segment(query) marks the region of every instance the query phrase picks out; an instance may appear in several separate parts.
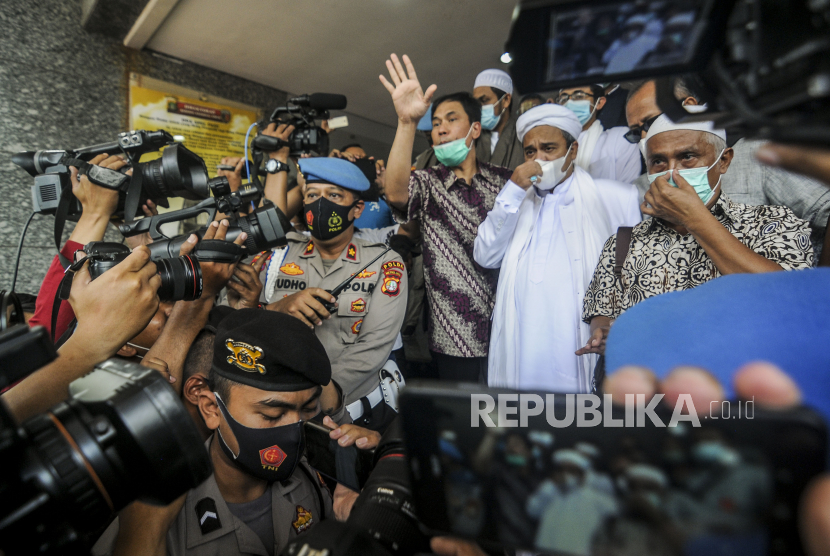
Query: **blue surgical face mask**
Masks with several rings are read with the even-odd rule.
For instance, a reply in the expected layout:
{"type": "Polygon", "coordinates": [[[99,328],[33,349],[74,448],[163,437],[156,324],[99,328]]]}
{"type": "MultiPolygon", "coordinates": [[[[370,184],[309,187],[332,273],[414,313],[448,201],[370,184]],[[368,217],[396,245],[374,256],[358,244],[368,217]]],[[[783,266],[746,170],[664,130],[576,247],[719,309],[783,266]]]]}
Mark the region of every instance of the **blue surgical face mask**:
{"type": "Polygon", "coordinates": [[[472,144],[468,147],[466,142],[472,131],[472,126],[465,138],[456,140],[443,144],[434,146],[433,150],[436,157],[441,163],[450,168],[459,166],[466,158],[471,148],[472,144]]]}
{"type": "Polygon", "coordinates": [[[576,115],[581,125],[585,125],[594,115],[596,104],[592,105],[590,101],[586,100],[568,100],[564,106],[576,115]]]}
{"type": "Polygon", "coordinates": [[[495,115],[494,109],[495,105],[502,101],[505,95],[493,104],[487,105],[483,105],[481,108],[481,124],[483,129],[487,130],[491,130],[495,128],[500,120],[501,114],[495,115]]]}
{"type": "MultiPolygon", "coordinates": [[[[719,162],[724,151],[721,151],[716,160],[711,166],[680,170],[676,172],[685,179],[695,190],[702,202],[705,204],[711,199],[720,183],[720,175],[715,188],[710,187],[708,179],[708,171],[712,168],[719,162]]],[[[668,171],[652,174],[648,174],[649,183],[653,183],[657,178],[668,173],[668,171]]],[[[671,176],[668,181],[670,185],[677,187],[671,176]]]]}

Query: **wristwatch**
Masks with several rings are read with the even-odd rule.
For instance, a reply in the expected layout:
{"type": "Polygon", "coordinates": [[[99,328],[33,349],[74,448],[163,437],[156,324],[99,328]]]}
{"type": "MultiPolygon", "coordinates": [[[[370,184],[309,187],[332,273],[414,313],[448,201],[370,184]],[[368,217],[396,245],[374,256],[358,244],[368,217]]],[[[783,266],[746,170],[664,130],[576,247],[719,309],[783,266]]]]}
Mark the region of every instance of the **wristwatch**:
{"type": "Polygon", "coordinates": [[[289,168],[288,164],[282,162],[276,159],[269,159],[265,165],[265,170],[270,174],[275,174],[279,172],[288,172],[289,168]]]}

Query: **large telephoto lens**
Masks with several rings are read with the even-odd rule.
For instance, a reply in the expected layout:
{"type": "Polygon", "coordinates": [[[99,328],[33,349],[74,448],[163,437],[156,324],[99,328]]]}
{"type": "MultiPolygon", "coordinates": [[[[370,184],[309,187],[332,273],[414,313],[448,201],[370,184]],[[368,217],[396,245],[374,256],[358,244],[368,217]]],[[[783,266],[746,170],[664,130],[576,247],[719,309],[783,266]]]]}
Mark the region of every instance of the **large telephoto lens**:
{"type": "Polygon", "coordinates": [[[202,200],[210,197],[209,179],[205,163],[200,157],[180,144],[176,144],[168,147],[164,150],[161,158],[140,164],[136,171],[140,171],[141,184],[150,199],[160,199],[170,197],[180,197],[191,200],[202,200]]]}
{"type": "Polygon", "coordinates": [[[15,430],[15,442],[0,445],[4,477],[0,484],[0,550],[6,554],[88,554],[90,547],[114,514],[135,500],[162,505],[168,504],[209,477],[213,469],[199,433],[176,393],[158,371],[123,360],[112,359],[98,365],[95,370],[70,385],[70,399],[47,412],[25,421],[18,428],[5,414],[5,408],[0,408],[1,436],[9,440],[9,433],[15,430]]]}
{"type": "Polygon", "coordinates": [[[198,259],[187,255],[174,258],[165,258],[155,261],[162,283],[158,290],[158,296],[161,301],[191,301],[201,297],[203,285],[201,268],[198,259]]]}

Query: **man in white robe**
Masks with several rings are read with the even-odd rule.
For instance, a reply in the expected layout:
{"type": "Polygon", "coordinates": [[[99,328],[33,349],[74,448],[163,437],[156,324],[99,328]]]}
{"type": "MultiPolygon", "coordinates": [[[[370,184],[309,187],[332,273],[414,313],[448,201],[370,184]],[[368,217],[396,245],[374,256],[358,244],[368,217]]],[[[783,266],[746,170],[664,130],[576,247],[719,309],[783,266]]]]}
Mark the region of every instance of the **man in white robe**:
{"type": "Polygon", "coordinates": [[[598,117],[607,100],[605,88],[598,84],[562,89],[554,99],[556,103],[564,106],[574,113],[582,126],[581,134],[577,137],[579,150],[575,163],[585,170],[595,179],[606,179],[632,184],[641,174],[642,169],[640,155],[637,145],[629,142],[624,136],[630,130],[623,125],[605,130],[598,117]]]}
{"type": "Polygon", "coordinates": [[[582,302],[605,241],[621,226],[633,226],[641,220],[636,188],[632,185],[606,180],[596,180],[574,164],[579,146],[576,139],[582,127],[573,112],[559,105],[545,104],[528,110],[517,120],[517,134],[521,138],[526,162],[518,167],[497,198],[493,209],[479,228],[473,249],[476,262],[486,268],[501,268],[494,311],[489,356],[488,383],[492,386],[565,392],[591,392],[596,355],[577,357],[574,352],[585,344],[590,335],[589,327],[581,321],[582,302]]]}

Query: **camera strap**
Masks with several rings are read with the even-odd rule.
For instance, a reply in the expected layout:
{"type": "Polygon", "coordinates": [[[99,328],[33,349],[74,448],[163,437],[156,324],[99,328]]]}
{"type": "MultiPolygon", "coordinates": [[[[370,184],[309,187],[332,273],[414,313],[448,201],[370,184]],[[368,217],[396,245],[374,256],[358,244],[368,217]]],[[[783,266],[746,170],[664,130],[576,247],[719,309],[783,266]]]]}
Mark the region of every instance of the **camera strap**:
{"type": "Polygon", "coordinates": [[[71,265],[71,261],[66,258],[61,252],[61,245],[62,235],[68,215],[70,204],[74,196],[71,187],[66,187],[61,191],[61,195],[55,216],[54,237],[60,263],[65,270],[71,265]]]}
{"type": "Polygon", "coordinates": [[[78,159],[67,158],[63,160],[65,165],[78,168],[78,179],[85,174],[93,184],[113,190],[119,190],[131,177],[118,171],[88,163],[88,162],[78,159]]]}
{"type": "MultiPolygon", "coordinates": [[[[51,320],[51,340],[55,344],[56,327],[61,304],[65,300],[69,299],[72,283],[75,273],[83,267],[89,257],[85,256],[83,258],[70,264],[66,268],[64,272],[64,276],[59,284],[53,304],[51,320]]],[[[62,336],[61,340],[65,341],[62,336]]]]}

